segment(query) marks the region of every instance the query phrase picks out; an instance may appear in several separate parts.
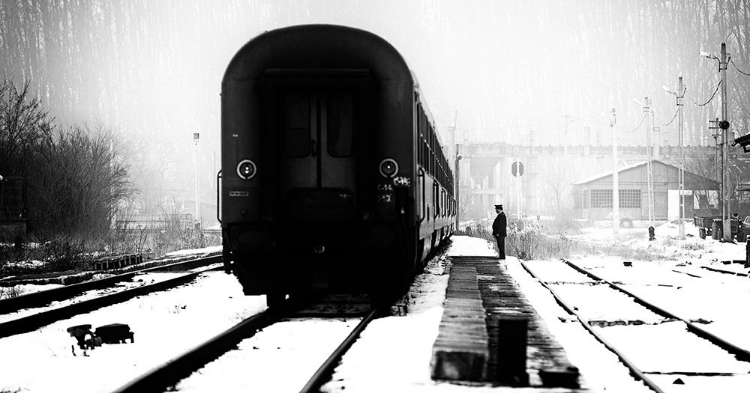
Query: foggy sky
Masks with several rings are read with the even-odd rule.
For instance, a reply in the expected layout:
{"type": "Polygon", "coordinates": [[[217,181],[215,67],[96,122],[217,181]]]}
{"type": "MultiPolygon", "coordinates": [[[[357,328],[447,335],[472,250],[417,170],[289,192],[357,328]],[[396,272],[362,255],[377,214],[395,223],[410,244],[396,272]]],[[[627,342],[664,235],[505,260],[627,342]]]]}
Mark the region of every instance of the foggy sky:
{"type": "MultiPolygon", "coordinates": [[[[219,161],[221,78],[230,59],[246,42],[264,31],[297,24],[320,23],[346,25],[370,31],[386,39],[402,54],[418,78],[444,142],[454,141],[448,130],[456,123],[459,138],[516,143],[557,144],[588,144],[597,132],[610,139],[608,112],[616,107],[619,145],[645,144],[646,136],[641,103],[647,95],[654,101],[654,126],[662,126],[663,137],[676,144],[676,124],[667,125],[675,112],[675,98],[661,88],[664,84],[676,91],[677,76],[684,75],[690,100],[702,103],[710,97],[718,81],[715,62],[697,56],[700,49],[717,54],[720,42],[727,41],[738,66],[750,69],[745,51],[747,30],[723,33],[729,26],[694,28],[684,26],[684,15],[706,15],[720,11],[730,22],[733,15],[726,1],[693,0],[682,2],[639,0],[547,0],[250,0],[134,0],[112,3],[102,0],[81,0],[80,4],[63,0],[69,16],[61,23],[12,17],[6,2],[2,16],[5,22],[38,26],[41,42],[57,28],[67,33],[60,41],[69,47],[62,58],[51,58],[54,48],[46,43],[26,55],[40,57],[46,66],[31,74],[23,56],[5,61],[4,73],[17,80],[36,79],[40,96],[60,123],[92,122],[115,127],[134,141],[135,155],[172,177],[177,188],[192,186],[193,133],[200,132],[199,155],[202,185],[212,184],[219,161]],[[62,89],[74,103],[72,112],[56,104],[62,89]],[[54,91],[44,87],[45,79],[58,78],[67,75],[54,91]],[[583,129],[593,130],[588,140],[583,129]]],[[[685,120],[694,145],[707,119],[717,115],[719,99],[704,107],[689,106],[696,115],[685,120]]],[[[207,186],[202,198],[213,199],[214,191],[207,186]]],[[[6,43],[23,37],[7,36],[1,39],[6,43]]],[[[734,94],[740,102],[745,89],[734,94]]]]}

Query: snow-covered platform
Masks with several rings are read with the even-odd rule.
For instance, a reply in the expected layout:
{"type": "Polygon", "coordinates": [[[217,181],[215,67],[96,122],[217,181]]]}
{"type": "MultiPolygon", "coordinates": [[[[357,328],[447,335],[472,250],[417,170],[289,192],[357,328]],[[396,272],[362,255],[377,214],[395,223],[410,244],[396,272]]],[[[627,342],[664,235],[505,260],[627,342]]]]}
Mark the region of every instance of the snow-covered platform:
{"type": "Polygon", "coordinates": [[[587,391],[576,367],[571,364],[564,350],[548,330],[544,322],[527,300],[520,288],[507,271],[503,261],[498,261],[497,256],[467,256],[468,251],[449,255],[451,263],[451,275],[446,292],[443,317],[438,338],[433,347],[433,377],[449,370],[455,375],[471,376],[467,380],[474,380],[481,366],[485,368],[483,382],[495,385],[525,386],[545,391],[549,388],[564,387],[574,391],[587,391]],[[475,287],[466,273],[475,274],[475,287]],[[524,339],[528,342],[525,351],[522,345],[524,339]],[[454,274],[460,275],[460,279],[453,279],[454,274]],[[480,309],[476,303],[482,304],[480,309]]]}

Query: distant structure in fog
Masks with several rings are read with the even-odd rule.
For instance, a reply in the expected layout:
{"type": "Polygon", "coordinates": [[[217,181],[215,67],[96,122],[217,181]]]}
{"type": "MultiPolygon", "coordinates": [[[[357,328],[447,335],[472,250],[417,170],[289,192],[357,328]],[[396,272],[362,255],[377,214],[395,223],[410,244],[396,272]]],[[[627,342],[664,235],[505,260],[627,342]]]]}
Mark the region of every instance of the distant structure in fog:
{"type": "MultiPolygon", "coordinates": [[[[648,221],[648,199],[647,162],[643,162],[618,169],[618,173],[621,226],[632,226],[633,221],[648,221]]],[[[575,217],[592,221],[611,219],[612,208],[613,172],[609,172],[573,183],[573,193],[575,201],[575,217]]],[[[654,191],[654,220],[659,221],[673,220],[679,218],[679,198],[678,167],[653,159],[652,164],[654,191]]],[[[685,195],[683,195],[685,210],[685,217],[718,215],[718,191],[720,187],[718,182],[690,172],[685,171],[685,195]]]]}
{"type": "MultiPolygon", "coordinates": [[[[510,218],[514,219],[519,203],[522,216],[553,215],[562,208],[572,208],[577,197],[573,189],[573,184],[600,174],[611,168],[612,150],[610,145],[601,146],[561,145],[538,145],[498,143],[466,143],[461,144],[460,183],[462,219],[471,220],[490,218],[491,212],[486,207],[498,203],[503,203],[510,218]],[[517,178],[511,172],[512,164],[517,161],[524,165],[524,174],[517,178]]],[[[692,163],[707,163],[715,158],[716,151],[714,146],[683,146],[687,170],[691,169],[692,163]]],[[[648,157],[646,146],[618,146],[620,168],[635,164],[645,163],[648,157]]],[[[662,145],[653,148],[653,159],[665,165],[679,165],[679,147],[662,145]]],[[[696,174],[708,178],[716,177],[710,172],[696,174]]],[[[740,162],[744,157],[736,157],[740,162]]],[[[749,178],[741,181],[750,182],[749,178]]]]}

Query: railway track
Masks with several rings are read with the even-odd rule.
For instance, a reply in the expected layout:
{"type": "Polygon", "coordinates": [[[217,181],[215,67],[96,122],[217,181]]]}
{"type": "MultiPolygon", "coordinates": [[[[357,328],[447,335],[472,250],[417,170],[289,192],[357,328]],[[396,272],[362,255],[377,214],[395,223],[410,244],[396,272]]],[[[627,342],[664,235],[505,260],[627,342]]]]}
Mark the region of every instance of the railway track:
{"type": "MultiPolygon", "coordinates": [[[[239,343],[258,335],[260,341],[252,345],[261,346],[272,345],[265,332],[280,328],[287,331],[295,331],[299,341],[311,342],[320,347],[320,335],[304,321],[314,320],[327,345],[312,365],[302,369],[293,365],[287,370],[295,370],[293,380],[302,379],[293,391],[317,391],[331,376],[333,369],[362,331],[379,313],[386,314],[389,306],[379,308],[362,317],[361,308],[370,309],[369,304],[361,303],[347,308],[334,300],[326,306],[319,304],[305,306],[300,303],[291,303],[284,309],[266,310],[264,296],[248,297],[242,296],[234,278],[216,270],[222,269],[219,256],[197,261],[182,262],[128,273],[95,282],[76,284],[58,289],[27,294],[27,298],[0,303],[0,352],[10,353],[24,347],[24,354],[14,362],[7,357],[0,359],[0,368],[12,374],[13,378],[0,378],[0,391],[14,391],[20,388],[30,391],[53,391],[74,389],[83,392],[106,391],[164,391],[178,383],[192,371],[200,369],[214,358],[221,363],[223,354],[232,353],[239,343]],[[104,345],[96,349],[78,350],[66,329],[84,324],[102,326],[113,322],[130,324],[136,340],[126,344],[104,345]],[[138,288],[118,288],[116,293],[101,293],[115,290],[111,286],[140,280],[150,282],[152,275],[168,277],[152,284],[140,282],[138,288]],[[91,360],[98,363],[93,381],[79,384],[80,379],[91,373],[91,360]],[[36,378],[22,370],[45,370],[43,378],[36,378]],[[342,317],[341,311],[359,313],[357,317],[342,317]],[[184,285],[201,274],[205,275],[193,285],[184,285]],[[174,354],[193,349],[174,359],[174,354]],[[56,377],[50,374],[49,369],[60,373],[56,377]],[[230,328],[236,322],[241,316],[243,321],[230,328]],[[180,290],[168,290],[180,285],[180,290]],[[340,332],[341,342],[335,341],[340,332]],[[28,355],[40,351],[39,356],[28,355]]],[[[197,373],[186,380],[200,379],[201,374],[197,373]]],[[[295,348],[294,356],[304,353],[295,348]]],[[[190,391],[188,386],[180,390],[190,391]]]]}
{"type": "MultiPolygon", "coordinates": [[[[142,375],[116,390],[117,393],[154,392],[161,392],[178,384],[187,377],[201,379],[200,373],[194,373],[215,360],[219,363],[215,367],[221,368],[222,358],[233,350],[241,347],[241,342],[272,326],[289,323],[295,319],[295,314],[306,306],[287,301],[286,305],[278,309],[268,309],[245,320],[220,334],[142,375]]],[[[306,384],[300,388],[299,392],[317,392],[323,384],[330,379],[334,369],[351,346],[370,322],[387,311],[390,306],[389,304],[370,310],[323,361],[311,375],[306,384]]],[[[232,379],[244,384],[254,373],[263,374],[262,370],[244,366],[245,373],[249,378],[234,375],[232,379]]],[[[178,385],[177,389],[181,391],[201,383],[193,381],[185,387],[178,385]]],[[[310,336],[306,335],[306,341],[310,341],[310,336]]],[[[238,361],[230,358],[227,362],[238,361]]]]}
{"type": "Polygon", "coordinates": [[[33,331],[43,326],[87,312],[126,301],[135,297],[158,291],[163,291],[190,282],[205,270],[221,269],[221,256],[212,256],[133,271],[98,280],[80,283],[43,291],[35,292],[12,298],[0,300],[0,338],[33,331]],[[128,286],[117,286],[125,282],[131,282],[135,279],[155,272],[182,272],[158,281],[154,278],[152,283],[141,282],[128,286]]]}
{"type": "MultiPolygon", "coordinates": [[[[626,365],[634,377],[656,392],[671,391],[674,385],[688,384],[690,388],[705,386],[707,391],[737,391],[737,386],[746,386],[750,378],[750,352],[699,325],[709,321],[681,317],[663,307],[647,300],[635,293],[633,286],[614,282],[613,274],[609,274],[610,280],[605,280],[588,270],[567,261],[554,262],[522,262],[523,268],[551,292],[559,304],[575,317],[577,321],[626,365]]],[[[660,291],[671,291],[678,294],[684,280],[697,280],[701,277],[684,275],[675,272],[674,281],[667,284],[649,283],[660,291]]]]}

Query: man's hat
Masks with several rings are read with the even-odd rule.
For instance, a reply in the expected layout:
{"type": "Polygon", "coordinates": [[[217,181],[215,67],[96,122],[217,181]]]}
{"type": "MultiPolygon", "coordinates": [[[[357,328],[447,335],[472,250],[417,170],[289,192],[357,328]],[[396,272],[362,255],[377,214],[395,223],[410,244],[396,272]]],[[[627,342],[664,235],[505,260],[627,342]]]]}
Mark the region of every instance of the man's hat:
{"type": "Polygon", "coordinates": [[[496,204],[498,205],[495,205],[495,209],[499,209],[502,210],[503,208],[504,207],[500,204],[496,204]]]}

